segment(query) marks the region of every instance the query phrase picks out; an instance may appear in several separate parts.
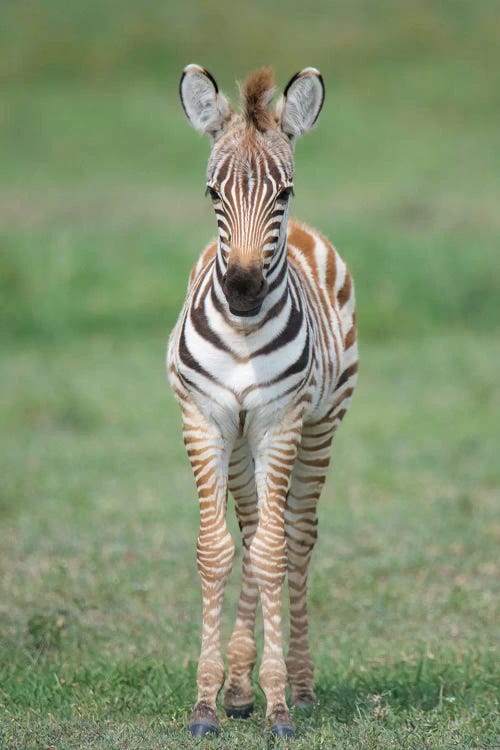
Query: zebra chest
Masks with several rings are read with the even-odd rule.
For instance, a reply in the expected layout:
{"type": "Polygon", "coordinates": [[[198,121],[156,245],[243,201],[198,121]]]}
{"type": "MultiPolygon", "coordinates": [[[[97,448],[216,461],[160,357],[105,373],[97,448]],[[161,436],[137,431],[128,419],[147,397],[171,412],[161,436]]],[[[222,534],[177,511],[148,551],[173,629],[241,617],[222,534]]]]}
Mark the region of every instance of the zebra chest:
{"type": "Polygon", "coordinates": [[[280,335],[280,320],[273,321],[266,330],[254,336],[238,336],[233,331],[202,326],[195,315],[186,315],[171,348],[171,356],[175,350],[174,365],[191,397],[199,406],[203,413],[217,421],[237,423],[241,411],[256,415],[258,422],[278,419],[278,412],[286,409],[306,386],[312,358],[311,338],[306,325],[299,325],[294,328],[291,335],[280,335]]]}
{"type": "Polygon", "coordinates": [[[206,352],[198,360],[187,362],[180,360],[179,365],[180,374],[189,380],[196,383],[196,390],[203,393],[212,400],[216,400],[221,403],[230,404],[236,401],[242,408],[250,408],[268,400],[269,393],[273,391],[273,383],[277,377],[276,370],[270,357],[244,358],[236,360],[229,354],[222,352],[206,352]]]}
{"type": "Polygon", "coordinates": [[[190,345],[191,341],[180,340],[176,360],[176,368],[185,385],[204,413],[218,419],[237,419],[240,411],[265,413],[271,419],[291,402],[302,385],[305,376],[302,367],[293,368],[297,356],[296,352],[288,351],[271,352],[258,356],[236,356],[231,352],[198,341],[196,347],[190,345]]]}

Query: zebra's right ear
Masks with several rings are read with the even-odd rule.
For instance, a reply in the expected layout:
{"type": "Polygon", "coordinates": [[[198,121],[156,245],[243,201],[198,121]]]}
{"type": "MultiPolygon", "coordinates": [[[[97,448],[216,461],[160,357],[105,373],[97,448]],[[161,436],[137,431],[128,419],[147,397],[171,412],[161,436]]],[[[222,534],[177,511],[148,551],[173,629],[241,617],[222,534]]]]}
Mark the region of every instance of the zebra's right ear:
{"type": "Polygon", "coordinates": [[[231,107],[225,96],[219,92],[215,79],[202,67],[191,63],[184,70],[181,78],[179,90],[182,105],[185,113],[192,126],[201,133],[208,134],[213,140],[220,134],[231,115],[231,107]]]}

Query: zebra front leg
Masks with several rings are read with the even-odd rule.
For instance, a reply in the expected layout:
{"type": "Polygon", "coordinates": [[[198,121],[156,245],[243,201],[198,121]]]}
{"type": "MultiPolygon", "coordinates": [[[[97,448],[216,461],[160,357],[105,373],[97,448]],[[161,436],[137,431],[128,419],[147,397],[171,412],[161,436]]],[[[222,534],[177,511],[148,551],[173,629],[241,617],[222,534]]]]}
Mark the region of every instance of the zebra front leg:
{"type": "Polygon", "coordinates": [[[257,654],[254,636],[255,617],[258,600],[258,587],[253,575],[249,551],[250,544],[257,527],[257,500],[253,459],[247,442],[242,440],[236,444],[232,454],[229,469],[229,488],[234,498],[239,525],[242,533],[243,550],[242,579],[236,622],[228,647],[227,656],[229,671],[224,694],[224,706],[228,716],[234,718],[248,718],[253,709],[254,696],[251,681],[251,677],[257,654]]]}
{"type": "Polygon", "coordinates": [[[264,646],[259,678],[267,703],[267,719],[271,726],[271,730],[277,737],[293,737],[295,732],[285,697],[287,673],[283,652],[282,637],[282,588],[287,565],[287,558],[284,526],[285,504],[290,479],[300,437],[300,423],[289,423],[273,434],[268,432],[256,448],[255,455],[256,480],[259,503],[258,526],[250,545],[250,556],[253,573],[258,585],[262,606],[264,629],[264,646]]]}
{"type": "Polygon", "coordinates": [[[228,438],[224,439],[214,425],[204,419],[196,407],[190,404],[183,407],[184,439],[195,477],[200,506],[200,527],[197,545],[197,564],[202,586],[202,627],[201,650],[197,675],[198,697],[188,725],[193,736],[203,736],[209,733],[217,733],[219,728],[216,707],[216,699],[224,681],[224,668],[220,647],[220,623],[225,584],[233,563],[234,545],[226,524],[227,486],[227,474],[230,450],[228,438]]]}
{"type": "Polygon", "coordinates": [[[290,599],[290,639],[287,661],[288,678],[291,686],[291,704],[298,708],[305,708],[315,704],[314,683],[314,669],[309,646],[307,603],[307,593],[308,571],[311,555],[317,538],[317,505],[324,483],[329,463],[333,430],[329,424],[321,423],[304,427],[301,443],[292,475],[292,479],[287,499],[285,515],[285,531],[287,543],[289,595],[290,599]]]}

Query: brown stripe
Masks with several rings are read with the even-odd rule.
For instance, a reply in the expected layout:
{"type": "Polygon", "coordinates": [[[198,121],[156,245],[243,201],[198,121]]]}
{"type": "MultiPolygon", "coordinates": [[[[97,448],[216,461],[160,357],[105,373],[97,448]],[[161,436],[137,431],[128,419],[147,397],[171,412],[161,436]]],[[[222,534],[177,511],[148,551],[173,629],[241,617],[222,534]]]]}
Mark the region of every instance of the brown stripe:
{"type": "Polygon", "coordinates": [[[349,299],[351,294],[352,282],[350,274],[346,268],[346,275],[344,283],[342,287],[338,292],[337,297],[341,309],[346,303],[349,299]]]}
{"type": "Polygon", "coordinates": [[[346,350],[350,348],[354,343],[356,339],[356,326],[357,325],[353,324],[346,335],[344,341],[344,346],[346,350]]]}
{"type": "Polygon", "coordinates": [[[336,384],[336,390],[340,388],[350,377],[358,371],[358,362],[354,362],[351,366],[344,370],[336,384]]]}

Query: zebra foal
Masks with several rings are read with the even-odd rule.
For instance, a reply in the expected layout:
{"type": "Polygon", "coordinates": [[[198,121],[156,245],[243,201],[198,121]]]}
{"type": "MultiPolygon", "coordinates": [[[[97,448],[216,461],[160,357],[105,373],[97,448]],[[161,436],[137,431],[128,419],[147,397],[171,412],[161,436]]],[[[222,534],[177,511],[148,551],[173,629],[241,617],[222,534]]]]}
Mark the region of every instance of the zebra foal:
{"type": "Polygon", "coordinates": [[[348,268],[331,244],[314,229],[287,218],[294,176],[293,150],[296,139],[315,124],[324,100],[323,80],[315,68],[306,68],[292,78],[275,108],[270,105],[274,92],[273,71],[265,68],[249,76],[241,87],[242,111],[236,114],[210,74],[198,65],[188,65],[179,83],[182,104],[189,123],[212,140],[206,184],[217,217],[218,239],[206,247],[190,276],[185,304],[168,343],[168,377],[182,412],[184,440],[194,473],[200,505],[200,527],[197,545],[197,561],[202,587],[202,639],[197,678],[199,695],[188,726],[195,737],[218,731],[216,700],[225,676],[220,644],[220,621],[224,587],[234,559],[234,544],[226,524],[227,493],[232,492],[243,541],[242,584],[235,627],[228,648],[224,705],[228,716],[246,718],[254,706],[251,675],[256,659],[254,626],[257,604],[260,597],[264,624],[264,644],[259,680],[267,701],[267,719],[273,733],[280,737],[293,737],[294,729],[284,693],[288,680],[294,707],[313,704],[313,666],[309,648],[306,601],[308,565],[317,534],[316,508],[329,462],[332,438],[350,403],[358,368],[354,292],[348,268]],[[286,663],[283,655],[281,613],[282,585],[287,572],[290,592],[290,640],[286,663]]]}

